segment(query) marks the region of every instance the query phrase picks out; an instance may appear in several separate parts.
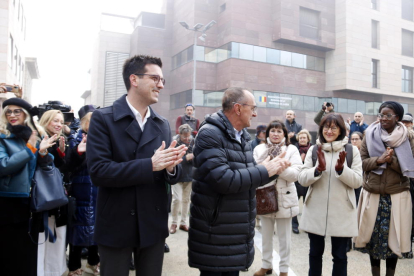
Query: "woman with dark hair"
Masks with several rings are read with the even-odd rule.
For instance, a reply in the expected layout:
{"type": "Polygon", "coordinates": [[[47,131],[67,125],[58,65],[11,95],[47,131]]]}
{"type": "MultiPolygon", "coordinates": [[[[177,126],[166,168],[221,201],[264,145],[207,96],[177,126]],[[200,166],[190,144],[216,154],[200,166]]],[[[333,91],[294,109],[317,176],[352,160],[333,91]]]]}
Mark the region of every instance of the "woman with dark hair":
{"type": "Polygon", "coordinates": [[[31,217],[29,196],[31,183],[37,165],[48,165],[53,161],[52,157],[48,152],[48,148],[55,144],[56,135],[50,138],[46,136],[42,128],[33,120],[34,112],[31,105],[27,102],[19,98],[12,98],[2,102],[3,110],[0,116],[0,263],[1,275],[11,275],[24,276],[37,275],[37,236],[38,232],[28,234],[30,217],[31,217]],[[30,235],[34,237],[32,241],[30,235]]]}
{"type": "Polygon", "coordinates": [[[389,101],[384,103],[379,107],[378,121],[373,123],[367,128],[365,137],[362,142],[361,153],[364,176],[363,186],[358,209],[359,232],[355,242],[355,248],[370,255],[371,271],[374,276],[380,275],[380,259],[386,259],[386,276],[394,276],[398,257],[412,257],[411,250],[412,205],[410,197],[410,178],[414,178],[414,140],[401,122],[404,112],[402,105],[396,102],[389,101]]]}
{"type": "Polygon", "coordinates": [[[309,264],[309,276],[320,276],[322,272],[322,258],[325,247],[325,236],[330,236],[332,244],[333,267],[332,275],[338,276],[347,275],[347,260],[346,249],[348,238],[358,236],[356,201],[354,189],[360,187],[362,182],[362,171],[361,158],[357,148],[353,146],[352,157],[352,164],[349,168],[346,160],[347,154],[344,148],[348,143],[344,121],[341,115],[332,113],[326,115],[322,120],[318,130],[319,138],[315,145],[308,150],[305,161],[298,178],[298,182],[303,186],[309,187],[305,200],[299,228],[308,233],[310,241],[309,264]],[[316,155],[313,159],[313,147],[317,147],[316,155]]]}
{"type": "MultiPolygon", "coordinates": [[[[351,143],[352,145],[357,147],[359,151],[361,151],[361,147],[364,135],[360,132],[358,131],[354,131],[351,136],[351,143]]],[[[362,187],[357,188],[359,189],[355,189],[356,199],[357,204],[358,204],[361,191],[362,187]]]]}
{"type": "Polygon", "coordinates": [[[290,145],[287,129],[282,121],[276,120],[270,123],[266,129],[266,143],[258,145],[254,150],[253,157],[258,164],[264,161],[268,156],[275,157],[285,152],[285,159],[291,162],[291,166],[281,173],[277,179],[257,189],[260,189],[275,185],[278,193],[278,211],[276,212],[260,216],[263,237],[262,242],[263,249],[262,268],[253,275],[257,276],[261,276],[272,273],[273,259],[273,240],[275,223],[276,223],[279,242],[279,248],[280,262],[279,264],[280,276],[287,276],[289,269],[290,248],[291,236],[291,218],[299,213],[299,208],[297,194],[295,185],[302,163],[298,150],[294,145],[290,145]]]}

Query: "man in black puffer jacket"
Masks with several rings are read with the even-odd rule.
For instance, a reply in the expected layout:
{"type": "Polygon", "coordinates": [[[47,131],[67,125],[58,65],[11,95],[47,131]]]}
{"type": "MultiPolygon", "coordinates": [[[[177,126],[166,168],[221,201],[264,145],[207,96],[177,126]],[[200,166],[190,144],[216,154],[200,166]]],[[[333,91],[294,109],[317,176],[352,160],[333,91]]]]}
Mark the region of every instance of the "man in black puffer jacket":
{"type": "Polygon", "coordinates": [[[238,275],[239,270],[245,270],[252,264],[254,256],[254,246],[253,242],[256,212],[256,188],[270,182],[271,177],[282,172],[289,165],[288,161],[280,157],[265,160],[261,165],[256,165],[252,153],[249,134],[244,128],[249,127],[252,117],[256,117],[256,107],[253,94],[245,88],[230,88],[225,91],[222,102],[223,110],[213,114],[204,121],[195,140],[194,149],[193,192],[191,198],[189,239],[188,243],[189,251],[189,266],[200,269],[202,275],[221,275],[226,271],[228,276],[238,275]]]}

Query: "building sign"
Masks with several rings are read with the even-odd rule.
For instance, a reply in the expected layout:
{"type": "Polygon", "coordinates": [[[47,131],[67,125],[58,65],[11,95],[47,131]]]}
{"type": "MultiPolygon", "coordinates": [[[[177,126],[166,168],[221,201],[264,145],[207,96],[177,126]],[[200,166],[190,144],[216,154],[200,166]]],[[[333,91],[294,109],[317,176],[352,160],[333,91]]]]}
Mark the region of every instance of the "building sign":
{"type": "Polygon", "coordinates": [[[292,98],[291,95],[287,94],[282,94],[278,93],[268,92],[267,95],[267,108],[287,109],[291,107],[292,102],[292,98]]]}

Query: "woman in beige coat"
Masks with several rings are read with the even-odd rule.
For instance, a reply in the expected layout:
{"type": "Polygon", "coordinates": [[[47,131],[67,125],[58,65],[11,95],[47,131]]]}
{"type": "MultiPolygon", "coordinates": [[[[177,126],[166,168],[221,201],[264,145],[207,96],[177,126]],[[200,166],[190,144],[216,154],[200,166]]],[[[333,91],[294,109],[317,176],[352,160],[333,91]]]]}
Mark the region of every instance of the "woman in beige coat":
{"type": "Polygon", "coordinates": [[[369,254],[370,258],[372,275],[380,275],[380,259],[386,259],[386,276],[394,276],[398,257],[408,257],[411,249],[411,227],[412,221],[411,217],[412,209],[410,194],[410,178],[414,178],[414,140],[408,132],[405,126],[400,122],[403,116],[404,110],[401,104],[392,101],[383,103],[380,107],[378,116],[379,120],[368,127],[361,148],[361,155],[363,162],[364,177],[363,188],[360,198],[358,209],[359,232],[355,242],[356,249],[369,254]]]}
{"type": "Polygon", "coordinates": [[[276,222],[279,242],[279,248],[280,262],[279,264],[280,276],[287,276],[289,269],[292,217],[297,215],[299,212],[297,193],[295,185],[302,163],[301,158],[297,149],[294,145],[289,145],[288,132],[284,124],[280,120],[275,120],[268,125],[266,131],[266,137],[267,143],[258,145],[254,150],[253,156],[258,165],[270,155],[274,157],[279,155],[285,151],[286,153],[284,158],[292,164],[279,175],[277,179],[270,182],[259,189],[273,185],[275,185],[278,193],[278,212],[260,216],[262,227],[262,245],[263,249],[262,260],[263,261],[262,268],[253,275],[256,276],[261,276],[272,273],[273,254],[273,241],[274,227],[276,222]]]}
{"type": "Polygon", "coordinates": [[[346,249],[348,238],[358,236],[356,202],[354,189],[360,187],[362,182],[362,170],[361,159],[358,149],[353,145],[352,160],[352,165],[350,169],[345,161],[347,153],[343,149],[348,142],[344,120],[340,114],[328,114],[322,119],[319,129],[319,138],[316,144],[318,148],[317,155],[317,161],[313,164],[312,156],[313,148],[312,146],[307,153],[304,165],[299,175],[298,180],[301,185],[309,188],[306,196],[299,228],[307,232],[310,240],[309,268],[309,276],[320,276],[322,272],[322,258],[325,246],[325,236],[331,236],[333,261],[333,267],[332,276],[347,276],[347,260],[346,249]]]}

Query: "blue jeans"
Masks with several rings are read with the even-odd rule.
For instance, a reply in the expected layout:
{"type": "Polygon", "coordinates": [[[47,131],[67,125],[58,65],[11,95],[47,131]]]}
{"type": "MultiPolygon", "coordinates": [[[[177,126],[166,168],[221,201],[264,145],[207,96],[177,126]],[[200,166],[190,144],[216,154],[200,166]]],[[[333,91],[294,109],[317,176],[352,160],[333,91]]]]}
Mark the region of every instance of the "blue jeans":
{"type": "MultiPolygon", "coordinates": [[[[346,248],[349,237],[331,237],[333,262],[332,276],[347,276],[347,253],[346,248]]],[[[308,276],[322,276],[322,257],[324,252],[325,246],[325,237],[319,235],[308,233],[310,241],[309,266],[310,264],[309,272],[308,276]]]]}

